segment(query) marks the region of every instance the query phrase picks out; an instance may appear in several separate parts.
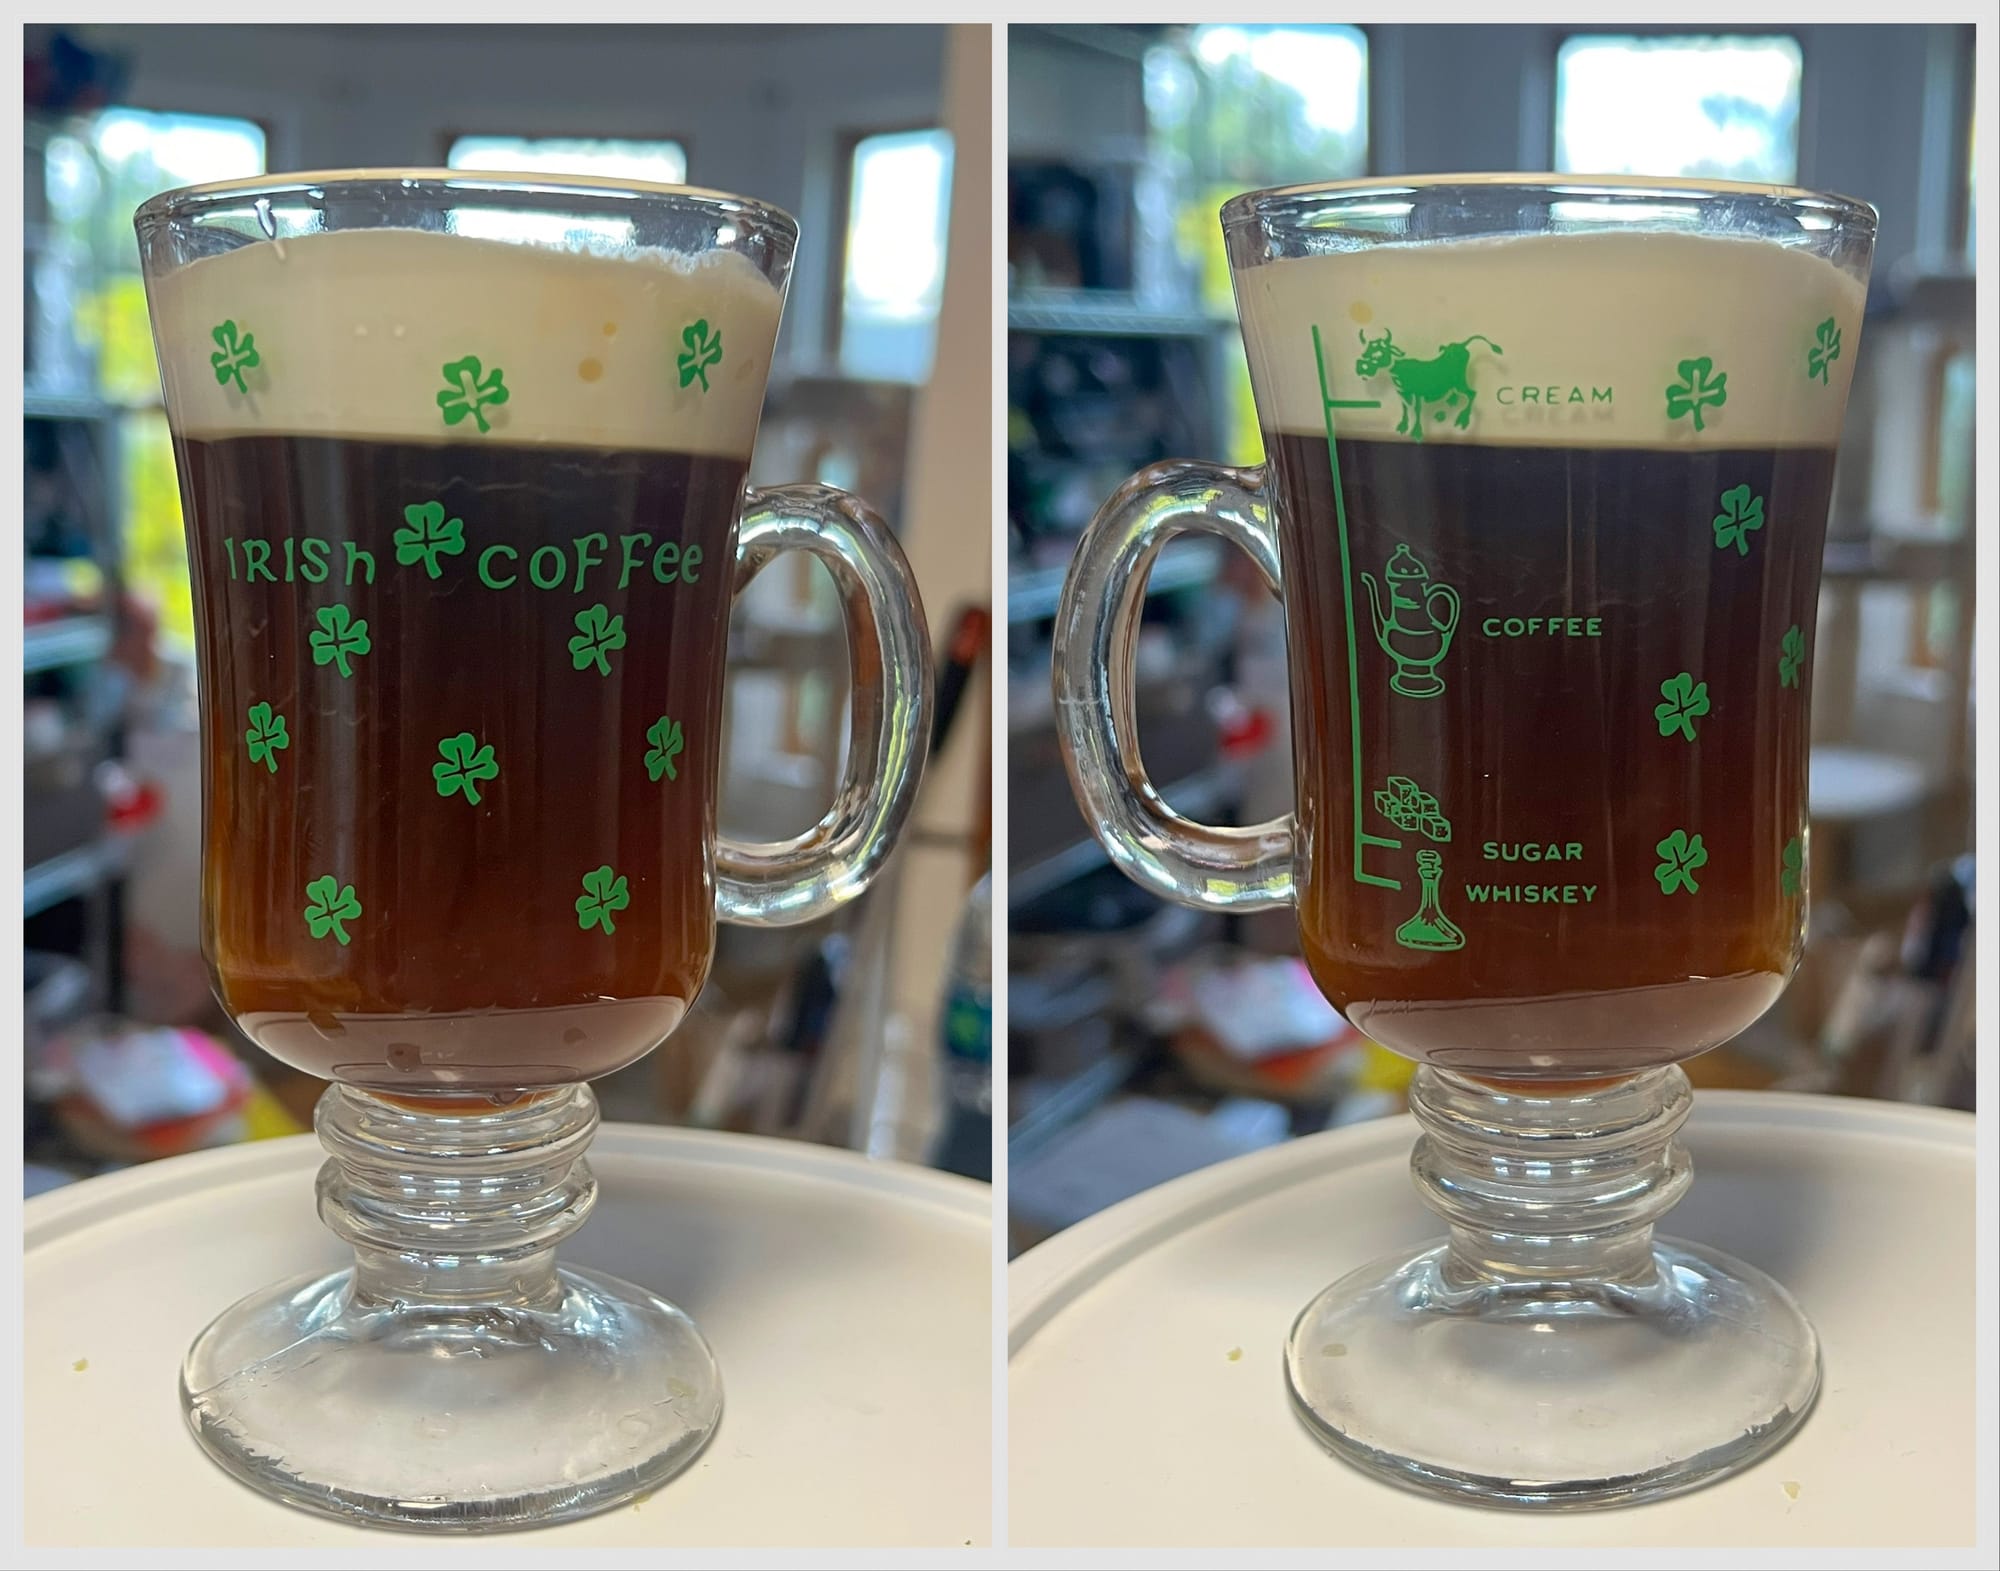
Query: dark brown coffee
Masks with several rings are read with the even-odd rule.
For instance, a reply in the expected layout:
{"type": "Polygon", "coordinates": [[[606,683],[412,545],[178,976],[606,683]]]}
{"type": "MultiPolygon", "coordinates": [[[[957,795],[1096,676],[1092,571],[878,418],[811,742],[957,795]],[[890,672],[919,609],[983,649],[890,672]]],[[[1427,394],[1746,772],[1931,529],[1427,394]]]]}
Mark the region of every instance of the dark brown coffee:
{"type": "Polygon", "coordinates": [[[1810,640],[1834,455],[1830,448],[1633,448],[1340,439],[1271,431],[1289,631],[1299,839],[1299,921],[1304,953],[1319,985],[1362,1031],[1404,1055],[1484,1076],[1559,1081],[1686,1059],[1739,1033],[1777,998],[1800,952],[1804,907],[1810,640]]]}
{"type": "Polygon", "coordinates": [[[713,822],[725,640],[745,464],[741,459],[530,444],[437,444],[287,436],[179,441],[207,726],[204,944],[221,1000],[258,1045],[303,1071],[392,1091],[507,1090],[572,1082],[621,1068],[662,1042],[700,991],[714,949],[713,822]]]}

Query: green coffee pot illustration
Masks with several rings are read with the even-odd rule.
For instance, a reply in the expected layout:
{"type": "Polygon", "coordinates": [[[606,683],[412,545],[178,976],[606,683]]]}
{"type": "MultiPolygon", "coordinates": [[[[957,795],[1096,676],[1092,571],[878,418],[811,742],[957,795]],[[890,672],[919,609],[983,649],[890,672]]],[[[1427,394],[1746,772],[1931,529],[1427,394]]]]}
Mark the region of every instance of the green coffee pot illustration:
{"type": "Polygon", "coordinates": [[[1399,544],[1383,572],[1387,587],[1387,608],[1374,576],[1364,572],[1378,644],[1396,665],[1389,684],[1394,692],[1414,699],[1440,696],[1446,686],[1435,670],[1448,650],[1460,616],[1460,600],[1454,588],[1431,579],[1426,567],[1406,544],[1399,544]]]}

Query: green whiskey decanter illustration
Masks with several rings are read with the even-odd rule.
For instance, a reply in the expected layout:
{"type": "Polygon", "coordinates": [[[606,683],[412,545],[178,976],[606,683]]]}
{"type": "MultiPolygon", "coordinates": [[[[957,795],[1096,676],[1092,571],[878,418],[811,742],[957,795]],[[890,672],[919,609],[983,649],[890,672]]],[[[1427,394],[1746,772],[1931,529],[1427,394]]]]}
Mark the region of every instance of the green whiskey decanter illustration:
{"type": "Polygon", "coordinates": [[[1452,951],[1464,947],[1466,940],[1464,932],[1443,914],[1440,903],[1442,860],[1440,853],[1426,849],[1415,853],[1421,890],[1420,906],[1417,912],[1397,929],[1394,935],[1397,943],[1407,948],[1434,951],[1452,951]]]}
{"type": "Polygon", "coordinates": [[[1410,698],[1432,698],[1442,694],[1446,686],[1435,670],[1448,650],[1460,616],[1460,598],[1451,586],[1432,580],[1423,562],[1404,544],[1399,544],[1384,570],[1388,603],[1372,574],[1361,574],[1368,591],[1377,643],[1396,665],[1389,684],[1394,692],[1410,698]]]}

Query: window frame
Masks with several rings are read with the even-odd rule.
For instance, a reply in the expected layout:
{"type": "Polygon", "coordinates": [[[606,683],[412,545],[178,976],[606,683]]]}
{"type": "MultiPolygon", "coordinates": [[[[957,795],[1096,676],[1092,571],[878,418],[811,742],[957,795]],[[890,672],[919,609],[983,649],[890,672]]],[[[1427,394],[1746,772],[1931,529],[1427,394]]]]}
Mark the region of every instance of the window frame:
{"type": "Polygon", "coordinates": [[[1809,165],[1814,110],[1814,54],[1808,33],[1797,25],[1763,25],[1720,23],[1701,29],[1679,24],[1637,22],[1629,24],[1550,27],[1545,62],[1547,71],[1545,156],[1547,168],[1553,173],[1586,174],[1604,171],[1561,171],[1557,164],[1560,124],[1560,57],[1564,45],[1577,38],[1784,38],[1799,50],[1799,89],[1792,187],[1810,188],[1814,174],[1809,165]]]}

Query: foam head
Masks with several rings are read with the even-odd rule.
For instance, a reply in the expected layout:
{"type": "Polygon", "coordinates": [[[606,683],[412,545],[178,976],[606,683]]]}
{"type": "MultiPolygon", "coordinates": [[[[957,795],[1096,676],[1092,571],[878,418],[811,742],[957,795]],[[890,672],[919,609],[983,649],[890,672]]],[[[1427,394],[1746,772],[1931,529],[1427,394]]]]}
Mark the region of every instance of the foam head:
{"type": "Polygon", "coordinates": [[[690,257],[647,251],[606,255],[408,229],[378,227],[259,242],[187,264],[148,282],[170,424],[183,436],[303,435],[423,443],[473,442],[673,451],[747,459],[754,442],[781,311],[781,292],[745,257],[723,250],[690,257]]]}
{"type": "Polygon", "coordinates": [[[1426,243],[1380,244],[1238,269],[1235,288],[1261,421],[1267,429],[1320,436],[1330,425],[1342,438],[1407,438],[1419,422],[1423,439],[1497,445],[1780,447],[1837,445],[1865,299],[1863,283],[1809,251],[1768,241],[1653,231],[1612,231],[1426,243]]]}

